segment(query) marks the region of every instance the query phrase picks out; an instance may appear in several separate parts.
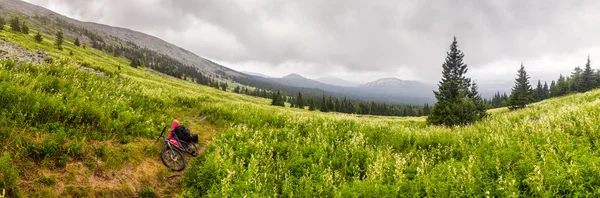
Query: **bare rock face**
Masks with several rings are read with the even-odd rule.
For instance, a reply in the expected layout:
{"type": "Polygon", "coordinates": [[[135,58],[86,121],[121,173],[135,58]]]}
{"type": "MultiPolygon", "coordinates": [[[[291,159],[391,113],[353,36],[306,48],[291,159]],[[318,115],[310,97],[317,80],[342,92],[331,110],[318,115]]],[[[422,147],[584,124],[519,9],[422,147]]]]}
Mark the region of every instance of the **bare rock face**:
{"type": "Polygon", "coordinates": [[[17,45],[0,40],[0,60],[13,59],[11,60],[30,62],[35,64],[39,64],[43,63],[43,59],[47,56],[43,50],[38,51],[37,53],[33,53],[17,45]]]}

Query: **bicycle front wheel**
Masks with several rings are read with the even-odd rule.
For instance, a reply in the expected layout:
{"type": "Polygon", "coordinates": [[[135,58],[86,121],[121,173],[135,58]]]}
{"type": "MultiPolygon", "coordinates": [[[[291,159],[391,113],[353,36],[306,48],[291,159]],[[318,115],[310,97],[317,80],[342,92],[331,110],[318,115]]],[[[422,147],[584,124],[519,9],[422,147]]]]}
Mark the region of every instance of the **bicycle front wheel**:
{"type": "Polygon", "coordinates": [[[173,171],[180,171],[184,169],[185,167],[185,160],[183,155],[179,150],[171,148],[167,145],[161,152],[161,159],[164,165],[171,169],[173,171]]]}

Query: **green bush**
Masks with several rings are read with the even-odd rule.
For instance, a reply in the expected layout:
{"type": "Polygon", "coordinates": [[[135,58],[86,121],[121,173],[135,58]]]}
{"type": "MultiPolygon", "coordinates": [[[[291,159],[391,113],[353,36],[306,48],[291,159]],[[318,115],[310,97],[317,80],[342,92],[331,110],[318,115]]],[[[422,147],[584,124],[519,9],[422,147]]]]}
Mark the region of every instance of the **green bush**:
{"type": "Polygon", "coordinates": [[[19,177],[18,173],[13,164],[13,162],[11,159],[11,155],[7,152],[5,152],[1,158],[0,156],[0,189],[2,189],[6,190],[6,194],[9,198],[18,194],[19,190],[17,183],[17,181],[19,177]]]}

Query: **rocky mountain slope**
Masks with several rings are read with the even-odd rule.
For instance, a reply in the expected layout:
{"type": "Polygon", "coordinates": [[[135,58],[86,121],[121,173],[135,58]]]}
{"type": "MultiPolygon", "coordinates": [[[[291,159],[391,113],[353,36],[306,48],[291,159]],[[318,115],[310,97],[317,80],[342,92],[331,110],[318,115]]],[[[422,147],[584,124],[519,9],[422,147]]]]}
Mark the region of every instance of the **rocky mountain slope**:
{"type": "MultiPolygon", "coordinates": [[[[42,25],[40,21],[32,20],[35,16],[40,17],[42,16],[52,20],[64,23],[64,22],[95,32],[103,37],[105,42],[112,43],[132,43],[142,48],[147,48],[175,59],[186,65],[192,66],[198,69],[203,73],[216,76],[220,75],[237,76],[242,76],[246,75],[215,63],[207,59],[201,57],[189,51],[179,47],[153,36],[124,28],[116,27],[90,22],[83,22],[69,18],[42,7],[18,0],[0,0],[0,3],[3,15],[8,15],[4,12],[18,12],[29,17],[27,21],[33,24],[42,25]]],[[[82,32],[69,31],[69,29],[63,28],[67,36],[73,37],[82,35],[82,32]]],[[[82,37],[83,42],[91,45],[91,38],[82,37]]]]}

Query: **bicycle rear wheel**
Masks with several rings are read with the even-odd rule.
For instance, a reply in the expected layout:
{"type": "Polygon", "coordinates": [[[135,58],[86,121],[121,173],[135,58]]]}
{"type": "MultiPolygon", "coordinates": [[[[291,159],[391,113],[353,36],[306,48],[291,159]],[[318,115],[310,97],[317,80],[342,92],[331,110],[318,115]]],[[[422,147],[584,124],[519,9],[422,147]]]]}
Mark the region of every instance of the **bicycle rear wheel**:
{"type": "Polygon", "coordinates": [[[161,152],[161,159],[164,165],[174,171],[180,171],[184,169],[185,167],[185,160],[183,155],[179,150],[171,148],[167,145],[161,152]]]}
{"type": "Polygon", "coordinates": [[[188,143],[187,147],[187,151],[191,156],[196,157],[198,154],[198,148],[194,145],[196,144],[190,143],[188,143]]]}

